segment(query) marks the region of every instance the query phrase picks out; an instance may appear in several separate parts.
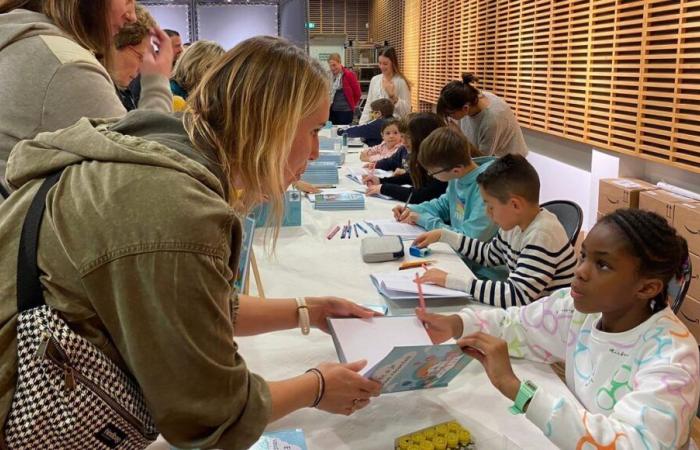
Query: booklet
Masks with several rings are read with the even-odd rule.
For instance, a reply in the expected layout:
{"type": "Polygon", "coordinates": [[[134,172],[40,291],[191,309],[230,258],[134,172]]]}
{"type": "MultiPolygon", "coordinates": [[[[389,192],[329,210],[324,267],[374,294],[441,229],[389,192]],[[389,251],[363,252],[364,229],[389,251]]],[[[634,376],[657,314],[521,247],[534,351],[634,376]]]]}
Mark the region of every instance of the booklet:
{"type": "Polygon", "coordinates": [[[249,450],[308,450],[303,432],[301,429],[292,429],[290,430],[286,430],[270,432],[265,432],[261,437],[249,450]]]}
{"type": "Polygon", "coordinates": [[[340,362],[348,362],[365,359],[369,362],[361,375],[383,383],[382,393],[390,393],[411,390],[446,386],[471,360],[455,344],[433,345],[422,323],[414,316],[392,316],[367,319],[328,319],[330,329],[340,362]]]}
{"type": "MultiPolygon", "coordinates": [[[[387,298],[394,300],[414,300],[418,298],[418,290],[415,280],[416,273],[420,274],[424,273],[424,269],[418,268],[390,272],[374,273],[370,275],[371,280],[380,294],[387,298]]],[[[437,298],[460,298],[469,297],[468,293],[431,284],[422,284],[423,293],[426,300],[437,298]]]]}

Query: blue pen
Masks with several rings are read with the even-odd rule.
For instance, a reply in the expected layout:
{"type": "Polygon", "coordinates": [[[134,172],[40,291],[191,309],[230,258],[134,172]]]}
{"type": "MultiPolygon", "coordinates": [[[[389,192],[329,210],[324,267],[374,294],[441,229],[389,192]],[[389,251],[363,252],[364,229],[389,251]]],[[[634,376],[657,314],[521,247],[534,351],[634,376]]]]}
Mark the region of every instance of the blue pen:
{"type": "Polygon", "coordinates": [[[376,230],[374,225],[370,222],[365,220],[365,222],[370,228],[372,230],[376,233],[379,234],[376,230]]]}
{"type": "Polygon", "coordinates": [[[346,233],[347,230],[345,225],[344,224],[341,236],[341,239],[345,239],[346,233]]]}
{"type": "Polygon", "coordinates": [[[367,234],[367,230],[363,227],[362,227],[360,223],[357,223],[356,226],[362,231],[366,234],[367,234]]]}
{"type": "Polygon", "coordinates": [[[376,230],[380,237],[384,235],[381,229],[378,225],[375,225],[376,230]]]}
{"type": "Polygon", "coordinates": [[[354,224],[354,229],[356,238],[359,238],[358,230],[357,228],[357,224],[354,224]]]}

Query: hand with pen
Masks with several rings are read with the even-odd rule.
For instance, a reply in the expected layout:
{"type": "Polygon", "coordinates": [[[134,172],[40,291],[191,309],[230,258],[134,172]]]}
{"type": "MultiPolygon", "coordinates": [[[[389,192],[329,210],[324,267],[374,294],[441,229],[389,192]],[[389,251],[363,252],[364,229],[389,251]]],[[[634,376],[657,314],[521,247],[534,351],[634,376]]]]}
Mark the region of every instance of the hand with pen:
{"type": "Polygon", "coordinates": [[[381,184],[379,178],[376,176],[371,174],[369,175],[364,175],[362,178],[363,183],[367,186],[369,187],[374,186],[380,186],[381,184]]]}
{"type": "Polygon", "coordinates": [[[491,382],[501,393],[514,401],[520,386],[520,381],[513,371],[506,341],[497,337],[482,332],[478,332],[462,337],[464,327],[461,317],[455,314],[449,315],[443,315],[430,313],[423,308],[416,308],[417,317],[424,325],[433,343],[437,345],[451,339],[457,339],[456,343],[464,353],[480,362],[491,382]]]}
{"type": "Polygon", "coordinates": [[[418,213],[414,212],[409,208],[405,205],[396,205],[392,210],[395,220],[399,222],[413,225],[417,224],[420,217],[418,213]]]}

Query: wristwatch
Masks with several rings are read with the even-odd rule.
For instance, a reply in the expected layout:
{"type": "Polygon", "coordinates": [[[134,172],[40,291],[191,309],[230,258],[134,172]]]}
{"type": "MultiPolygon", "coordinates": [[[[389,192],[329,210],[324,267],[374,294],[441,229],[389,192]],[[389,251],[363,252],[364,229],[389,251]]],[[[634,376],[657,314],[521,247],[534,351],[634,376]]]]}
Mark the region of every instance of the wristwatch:
{"type": "Polygon", "coordinates": [[[526,380],[521,383],[521,384],[515,399],[514,405],[509,408],[509,411],[513,414],[521,414],[525,413],[525,408],[537,391],[537,387],[532,381],[526,380]]]}

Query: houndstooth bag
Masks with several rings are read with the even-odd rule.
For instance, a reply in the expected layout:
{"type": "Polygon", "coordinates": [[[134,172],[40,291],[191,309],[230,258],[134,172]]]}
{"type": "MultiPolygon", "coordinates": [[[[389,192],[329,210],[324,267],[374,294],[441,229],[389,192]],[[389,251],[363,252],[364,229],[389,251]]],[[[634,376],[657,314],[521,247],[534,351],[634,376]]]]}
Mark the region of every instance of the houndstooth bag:
{"type": "Polygon", "coordinates": [[[61,178],[59,172],[46,179],[33,200],[23,226],[18,261],[17,293],[19,314],[17,328],[18,380],[9,416],[4,428],[5,444],[9,449],[118,449],[133,450],[146,448],[158,435],[139,386],[92,344],[72,331],[58,313],[45,304],[36,262],[38,238],[48,190],[61,178]]]}

